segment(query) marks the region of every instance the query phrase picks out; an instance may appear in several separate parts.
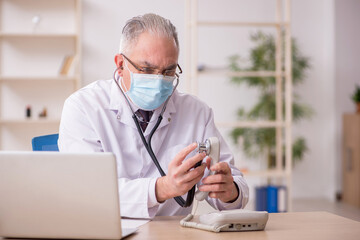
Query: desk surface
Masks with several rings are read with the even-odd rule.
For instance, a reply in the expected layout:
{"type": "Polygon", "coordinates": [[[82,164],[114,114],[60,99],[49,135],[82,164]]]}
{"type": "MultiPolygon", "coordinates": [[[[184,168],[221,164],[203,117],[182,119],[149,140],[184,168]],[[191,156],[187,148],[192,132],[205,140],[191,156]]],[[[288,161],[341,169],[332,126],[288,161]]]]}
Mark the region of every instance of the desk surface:
{"type": "Polygon", "coordinates": [[[275,213],[269,214],[269,219],[265,231],[241,232],[227,232],[215,233],[189,228],[180,227],[179,222],[182,217],[157,217],[152,221],[140,227],[136,233],[126,238],[126,240],[146,239],[150,240],[152,239],[160,240],[165,239],[178,240],[207,239],[205,240],[222,239],[273,239],[280,240],[297,239],[301,240],[318,239],[324,239],[328,240],[332,239],[355,240],[360,240],[360,222],[355,221],[326,212],[299,212],[295,213],[275,213]]]}

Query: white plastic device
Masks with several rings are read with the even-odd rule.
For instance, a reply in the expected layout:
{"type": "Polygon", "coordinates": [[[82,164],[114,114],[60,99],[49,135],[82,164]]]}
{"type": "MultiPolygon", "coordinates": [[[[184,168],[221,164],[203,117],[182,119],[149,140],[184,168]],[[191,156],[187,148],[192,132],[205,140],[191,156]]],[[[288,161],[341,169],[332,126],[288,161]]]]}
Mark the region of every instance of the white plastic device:
{"type": "MultiPolygon", "coordinates": [[[[264,211],[253,211],[241,209],[218,211],[201,215],[199,217],[199,222],[191,221],[196,213],[198,202],[204,200],[208,196],[208,192],[204,192],[196,191],[192,212],[179,222],[181,226],[216,232],[228,232],[251,231],[264,230],[268,219],[268,212],[264,211]]],[[[198,143],[198,152],[207,152],[205,153],[212,158],[211,165],[215,164],[219,161],[220,153],[220,144],[218,138],[212,137],[205,141],[205,143],[198,143]]],[[[214,172],[210,172],[210,176],[216,173],[214,172]]]]}
{"type": "Polygon", "coordinates": [[[190,221],[194,216],[190,214],[179,222],[184,227],[196,228],[198,229],[216,232],[230,232],[251,231],[255,231],[264,230],[268,219],[268,212],[264,211],[253,211],[241,209],[234,210],[230,210],[218,211],[206,214],[200,215],[198,222],[190,221]]]}
{"type": "MultiPolygon", "coordinates": [[[[205,152],[207,156],[209,156],[211,159],[211,166],[219,162],[220,154],[220,143],[217,137],[211,137],[205,141],[205,144],[199,143],[198,144],[198,151],[201,152],[205,152]]],[[[195,194],[195,199],[199,201],[203,201],[208,195],[208,192],[202,192],[198,190],[197,191],[195,194]]],[[[214,175],[215,173],[216,172],[210,171],[209,175],[214,175]]]]}
{"type": "Polygon", "coordinates": [[[201,215],[199,218],[200,223],[212,226],[216,228],[220,228],[220,231],[245,231],[260,230],[264,230],[266,224],[268,219],[268,212],[264,211],[253,211],[241,209],[235,210],[228,210],[210,213],[201,215]]]}

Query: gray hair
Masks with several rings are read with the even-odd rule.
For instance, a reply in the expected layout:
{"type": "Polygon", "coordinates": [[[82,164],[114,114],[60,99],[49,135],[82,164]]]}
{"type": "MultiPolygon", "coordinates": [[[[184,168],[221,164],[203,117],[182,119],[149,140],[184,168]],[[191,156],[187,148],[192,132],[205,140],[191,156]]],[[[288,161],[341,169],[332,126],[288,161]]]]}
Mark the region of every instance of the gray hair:
{"type": "Polygon", "coordinates": [[[128,48],[137,43],[139,36],[144,32],[149,32],[149,33],[174,39],[177,48],[179,51],[179,46],[178,37],[177,33],[176,28],[169,20],[155,14],[150,13],[140,16],[134,17],[127,21],[122,31],[122,35],[120,41],[119,53],[124,53],[130,49],[128,48]]]}

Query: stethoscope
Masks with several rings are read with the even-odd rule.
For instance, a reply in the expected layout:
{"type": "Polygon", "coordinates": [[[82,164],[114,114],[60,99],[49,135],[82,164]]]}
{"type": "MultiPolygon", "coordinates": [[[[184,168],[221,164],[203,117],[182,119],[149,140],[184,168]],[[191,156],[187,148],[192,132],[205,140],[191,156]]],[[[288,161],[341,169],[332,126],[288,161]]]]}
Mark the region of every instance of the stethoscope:
{"type": "MultiPolygon", "coordinates": [[[[176,73],[176,83],[170,96],[166,100],[158,117],[157,121],[155,125],[151,131],[147,142],[145,138],[139,122],[137,117],[126,95],[121,87],[118,82],[119,78],[120,77],[116,78],[116,72],[122,67],[118,67],[114,73],[113,78],[116,84],[120,90],[126,100],[132,114],[132,119],[133,119],[139,134],[144,145],[147,151],[158,170],[161,176],[166,176],[166,174],[161,167],[152,149],[151,144],[151,140],[153,135],[159,126],[163,118],[163,113],[165,112],[167,104],[169,100],[175,91],[179,83],[179,77],[176,73]]],[[[195,184],[188,192],[187,196],[186,201],[180,196],[174,197],[174,200],[182,207],[187,207],[191,206],[194,198],[195,192],[195,184]]],[[[196,167],[201,165],[201,161],[194,166],[196,167]]]]}

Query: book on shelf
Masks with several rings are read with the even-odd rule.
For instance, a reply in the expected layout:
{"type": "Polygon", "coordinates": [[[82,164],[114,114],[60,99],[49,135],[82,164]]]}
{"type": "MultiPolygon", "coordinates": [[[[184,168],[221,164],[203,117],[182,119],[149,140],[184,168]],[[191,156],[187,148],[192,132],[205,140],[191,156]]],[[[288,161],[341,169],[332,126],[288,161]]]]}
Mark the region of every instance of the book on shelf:
{"type": "Polygon", "coordinates": [[[69,55],[65,56],[62,62],[62,64],[60,68],[59,73],[62,76],[69,76],[74,75],[75,71],[75,67],[77,63],[77,59],[76,55],[69,55]]]}
{"type": "Polygon", "coordinates": [[[257,211],[267,211],[270,213],[282,212],[286,212],[287,210],[287,191],[285,186],[266,185],[268,186],[263,186],[257,187],[255,192],[256,196],[256,204],[255,206],[257,211]]]}

